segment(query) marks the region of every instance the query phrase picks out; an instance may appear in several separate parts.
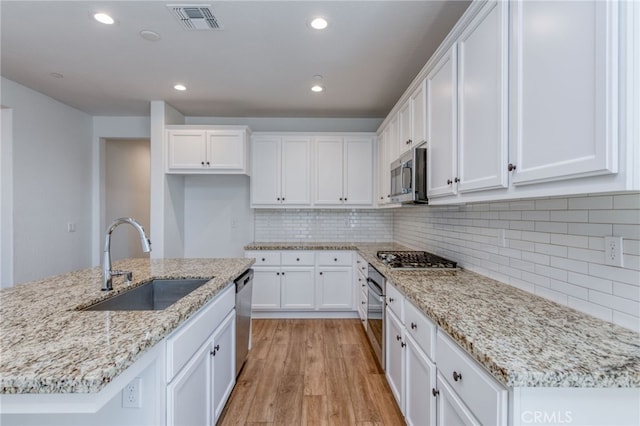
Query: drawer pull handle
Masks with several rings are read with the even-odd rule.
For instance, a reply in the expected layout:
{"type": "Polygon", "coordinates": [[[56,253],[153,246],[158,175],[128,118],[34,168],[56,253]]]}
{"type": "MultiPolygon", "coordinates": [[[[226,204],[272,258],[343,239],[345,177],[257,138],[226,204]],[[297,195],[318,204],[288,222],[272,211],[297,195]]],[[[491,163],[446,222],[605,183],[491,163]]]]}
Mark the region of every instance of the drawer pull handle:
{"type": "Polygon", "coordinates": [[[406,343],[405,342],[401,342],[401,346],[403,349],[406,345],[406,343]]]}
{"type": "Polygon", "coordinates": [[[413,330],[417,329],[417,324],[413,322],[411,322],[411,329],[415,329],[413,330]]]}
{"type": "Polygon", "coordinates": [[[456,371],[453,371],[453,378],[455,382],[462,380],[462,376],[461,373],[457,373],[456,371]]]}
{"type": "Polygon", "coordinates": [[[435,398],[436,397],[439,395],[439,390],[438,390],[434,388],[432,388],[432,394],[435,398]]]}
{"type": "Polygon", "coordinates": [[[390,297],[389,300],[390,303],[392,303],[396,300],[395,299],[390,297]]]}

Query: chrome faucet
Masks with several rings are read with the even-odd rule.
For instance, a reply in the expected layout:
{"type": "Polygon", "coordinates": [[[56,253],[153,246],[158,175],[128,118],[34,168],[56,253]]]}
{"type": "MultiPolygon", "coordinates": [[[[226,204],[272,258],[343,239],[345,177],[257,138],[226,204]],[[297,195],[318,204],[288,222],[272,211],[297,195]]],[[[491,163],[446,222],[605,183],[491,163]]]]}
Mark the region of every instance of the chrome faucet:
{"type": "Polygon", "coordinates": [[[135,219],[129,218],[119,218],[114,220],[105,232],[104,254],[103,261],[103,270],[102,291],[108,291],[113,290],[112,281],[112,277],[115,275],[125,275],[128,282],[130,282],[132,278],[132,273],[129,271],[113,270],[112,265],[110,251],[111,235],[115,228],[121,224],[126,223],[130,224],[138,231],[140,238],[143,252],[151,252],[151,243],[145,233],[144,229],[135,219]]]}

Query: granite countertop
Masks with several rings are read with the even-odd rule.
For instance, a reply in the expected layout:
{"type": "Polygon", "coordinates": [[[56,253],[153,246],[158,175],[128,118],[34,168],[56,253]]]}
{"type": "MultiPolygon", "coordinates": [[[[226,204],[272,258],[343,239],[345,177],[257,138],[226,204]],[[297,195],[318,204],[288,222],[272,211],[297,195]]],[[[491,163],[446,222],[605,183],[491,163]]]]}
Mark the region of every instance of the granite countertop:
{"type": "MultiPolygon", "coordinates": [[[[640,387],[640,334],[585,314],[535,295],[464,269],[455,271],[395,270],[388,268],[377,259],[376,252],[380,250],[411,250],[395,243],[356,243],[342,244],[344,250],[356,250],[406,296],[407,300],[416,306],[450,336],[500,382],[509,387],[640,387]]],[[[255,243],[249,246],[253,250],[296,250],[300,243],[255,243]]],[[[314,250],[322,250],[322,242],[307,245],[314,250]]],[[[328,243],[329,249],[340,249],[340,243],[328,243]]]]}
{"type": "Polygon", "coordinates": [[[97,267],[73,272],[0,290],[0,394],[31,393],[94,393],[99,391],[204,305],[253,264],[253,260],[244,258],[225,259],[128,259],[114,263],[115,268],[133,271],[133,280],[130,287],[125,285],[122,277],[114,277],[114,292],[101,292],[101,268],[97,267]],[[163,311],[90,311],[80,312],[76,310],[133,287],[152,278],[212,278],[208,282],[163,311]]]}

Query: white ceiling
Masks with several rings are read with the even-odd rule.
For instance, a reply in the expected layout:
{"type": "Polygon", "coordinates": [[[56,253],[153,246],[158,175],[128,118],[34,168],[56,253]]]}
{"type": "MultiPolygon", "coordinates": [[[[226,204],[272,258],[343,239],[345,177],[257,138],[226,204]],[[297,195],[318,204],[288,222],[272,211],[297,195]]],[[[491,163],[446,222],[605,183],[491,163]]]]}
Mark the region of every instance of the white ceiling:
{"type": "Polygon", "coordinates": [[[268,117],[385,117],[389,111],[467,7],[469,1],[165,1],[18,1],[2,0],[0,4],[1,72],[3,76],[92,115],[148,115],[150,100],[165,100],[187,116],[268,117]],[[224,29],[217,31],[187,31],[170,13],[167,4],[210,4],[224,29]],[[321,32],[309,29],[307,21],[318,14],[330,21],[329,28],[321,32]],[[318,95],[309,92],[312,76],[322,74],[326,92],[318,95]],[[97,23],[91,16],[98,11],[107,12],[117,20],[116,25],[108,26],[97,23]],[[161,41],[150,42],[139,36],[140,30],[151,30],[161,34],[161,41]],[[178,93],[172,87],[182,81],[189,89],[178,93]],[[51,77],[52,72],[62,74],[63,78],[51,77]]]}

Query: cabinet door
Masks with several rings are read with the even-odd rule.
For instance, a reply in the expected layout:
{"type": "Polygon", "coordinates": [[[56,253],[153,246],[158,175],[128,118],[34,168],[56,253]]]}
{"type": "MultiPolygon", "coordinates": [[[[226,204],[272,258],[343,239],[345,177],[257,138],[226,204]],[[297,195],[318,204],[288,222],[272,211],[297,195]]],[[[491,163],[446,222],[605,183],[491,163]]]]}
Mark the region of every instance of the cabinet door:
{"type": "Polygon", "coordinates": [[[400,148],[398,125],[398,120],[397,115],[394,115],[390,121],[388,125],[388,132],[389,156],[389,163],[390,163],[398,159],[400,155],[400,148]]]}
{"type": "Polygon", "coordinates": [[[252,310],[258,310],[280,308],[280,272],[279,268],[254,268],[254,276],[252,300],[252,310]]]}
{"type": "Polygon", "coordinates": [[[398,113],[399,135],[399,145],[400,155],[407,151],[411,148],[412,144],[412,132],[411,99],[409,98],[401,107],[398,113]]]}
{"type": "Polygon", "coordinates": [[[182,370],[167,387],[167,425],[212,425],[211,418],[212,409],[211,400],[211,366],[209,345],[205,345],[182,370]]]}
{"type": "Polygon", "coordinates": [[[342,138],[337,138],[324,137],[316,139],[316,181],[315,204],[342,204],[343,200],[343,142],[342,138]]]}
{"type": "Polygon", "coordinates": [[[377,203],[380,205],[388,204],[389,200],[388,196],[390,194],[389,190],[390,182],[390,174],[388,158],[388,144],[387,140],[388,132],[388,126],[380,134],[377,139],[377,203]]]}
{"type": "Polygon", "coordinates": [[[280,191],[281,186],[280,142],[280,137],[261,137],[253,140],[252,153],[251,195],[253,204],[260,205],[279,205],[281,196],[280,191]]]}
{"type": "Polygon", "coordinates": [[[426,114],[426,84],[424,80],[411,96],[411,106],[412,128],[411,132],[412,138],[412,147],[414,147],[422,142],[426,140],[425,126],[426,114]]]}
{"type": "Polygon", "coordinates": [[[617,54],[618,2],[590,1],[571,1],[535,2],[520,1],[510,3],[512,29],[510,62],[511,146],[510,161],[517,166],[511,181],[517,185],[617,172],[617,143],[616,138],[618,97],[616,93],[618,84],[617,54]]]}
{"type": "Polygon", "coordinates": [[[437,426],[479,426],[481,425],[461,400],[449,386],[439,373],[437,373],[437,426]]]}
{"type": "Polygon", "coordinates": [[[352,277],[352,268],[340,268],[323,268],[318,271],[318,308],[326,310],[336,310],[353,309],[353,292],[354,287],[352,277]]]}
{"type": "Polygon", "coordinates": [[[489,1],[461,35],[458,45],[458,174],[460,181],[457,188],[460,193],[485,189],[504,188],[508,187],[507,170],[508,157],[507,80],[507,2],[497,1],[489,1]]]}
{"type": "Polygon", "coordinates": [[[281,307],[288,309],[304,309],[306,310],[315,308],[315,267],[295,267],[293,268],[282,268],[281,275],[281,307]]]}
{"type": "Polygon", "coordinates": [[[432,71],[426,77],[427,105],[427,126],[428,156],[428,197],[435,197],[456,194],[455,187],[457,152],[457,109],[456,86],[456,45],[454,44],[451,48],[437,63],[432,71]]]}
{"type": "Polygon", "coordinates": [[[281,191],[282,203],[289,205],[309,205],[311,202],[310,192],[311,180],[310,153],[311,147],[311,139],[307,137],[285,137],[282,141],[282,148],[281,152],[282,158],[282,187],[281,191]]]}
{"type": "Polygon", "coordinates": [[[206,155],[206,136],[205,131],[195,130],[170,130],[167,132],[168,142],[168,169],[201,169],[205,167],[206,155]]]}
{"type": "Polygon", "coordinates": [[[207,156],[209,163],[209,167],[213,169],[237,169],[241,170],[245,168],[245,132],[236,130],[210,130],[206,132],[207,142],[207,156]]]}
{"type": "Polygon", "coordinates": [[[406,372],[405,376],[406,380],[405,393],[405,418],[408,425],[425,426],[436,424],[436,400],[432,393],[432,389],[436,388],[436,366],[424,353],[413,339],[405,333],[406,349],[406,372]]]}
{"type": "Polygon", "coordinates": [[[373,139],[368,138],[345,138],[344,143],[345,160],[344,163],[344,183],[343,200],[345,204],[352,205],[371,205],[373,202],[373,139]]]}
{"type": "Polygon", "coordinates": [[[405,348],[403,326],[400,321],[390,309],[386,309],[385,322],[385,326],[386,374],[387,380],[400,409],[403,413],[405,412],[404,399],[405,355],[404,357],[405,348]]]}
{"type": "Polygon", "coordinates": [[[211,378],[213,395],[212,396],[212,410],[213,422],[210,424],[215,424],[221,413],[227,400],[230,395],[235,383],[235,310],[233,310],[216,330],[212,336],[212,343],[210,347],[210,353],[213,365],[211,378]]]}

